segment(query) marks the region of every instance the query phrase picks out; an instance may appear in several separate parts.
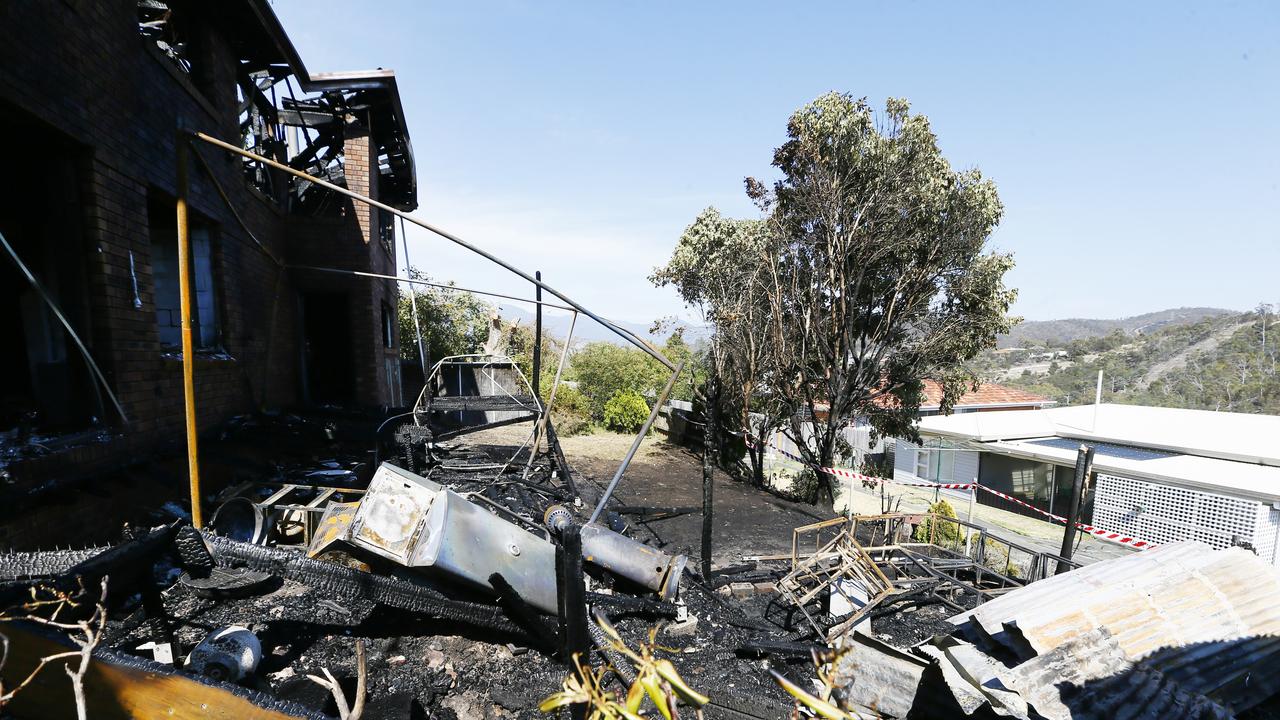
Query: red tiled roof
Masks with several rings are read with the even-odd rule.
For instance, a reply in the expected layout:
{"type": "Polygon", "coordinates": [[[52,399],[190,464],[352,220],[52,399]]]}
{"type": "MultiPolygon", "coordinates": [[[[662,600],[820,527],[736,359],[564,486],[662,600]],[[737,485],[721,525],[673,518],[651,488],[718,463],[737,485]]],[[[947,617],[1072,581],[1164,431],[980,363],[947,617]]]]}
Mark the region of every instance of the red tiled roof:
{"type": "MultiPolygon", "coordinates": [[[[976,390],[970,389],[956,402],[955,407],[1013,404],[1048,403],[1050,399],[1044,396],[989,382],[980,385],[976,390]]],[[[933,408],[940,405],[943,393],[940,385],[935,381],[926,379],[924,383],[922,408],[933,408]]]]}

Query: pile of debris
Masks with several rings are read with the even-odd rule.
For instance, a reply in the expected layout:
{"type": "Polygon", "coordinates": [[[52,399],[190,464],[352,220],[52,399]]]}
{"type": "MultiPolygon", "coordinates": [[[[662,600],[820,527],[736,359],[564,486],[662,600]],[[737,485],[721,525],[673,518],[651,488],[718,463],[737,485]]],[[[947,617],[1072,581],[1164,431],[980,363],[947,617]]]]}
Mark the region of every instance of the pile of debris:
{"type": "MultiPolygon", "coordinates": [[[[430,397],[398,427],[389,426],[372,462],[334,442],[336,427],[291,416],[239,420],[227,433],[293,437],[314,448],[226,486],[206,530],[176,520],[103,548],[0,554],[0,625],[10,650],[0,670],[5,690],[20,688],[3,708],[15,717],[72,716],[77,701],[64,673],[46,668],[88,657],[78,676],[90,717],[399,718],[539,717],[537,706],[575,672],[575,656],[618,699],[647,671],[622,648],[645,648],[707,698],[705,718],[782,718],[794,712],[795,704],[769,673],[855,717],[1228,717],[1241,712],[1267,718],[1279,689],[1280,573],[1250,553],[1184,542],[1081,568],[965,521],[914,512],[840,518],[794,528],[790,554],[752,558],[704,578],[654,537],[649,524],[627,524],[630,511],[602,483],[571,469],[532,394],[498,388],[506,400],[430,397]],[[523,448],[485,443],[466,430],[525,421],[536,427],[523,448]]],[[[505,368],[486,360],[489,381],[505,368]]]]}
{"type": "MultiPolygon", "coordinates": [[[[710,717],[779,717],[790,707],[753,652],[734,652],[759,640],[783,640],[790,634],[748,617],[742,604],[728,602],[686,566],[686,558],[634,538],[606,492],[590,478],[574,478],[545,415],[522,408],[533,396],[489,383],[485,395],[427,397],[399,428],[383,425],[394,438],[374,452],[395,462],[379,462],[371,475],[334,441],[335,427],[290,416],[238,419],[223,436],[233,442],[242,435],[292,438],[321,449],[311,462],[254,462],[258,475],[233,483],[218,495],[208,529],[200,531],[179,519],[109,547],[0,554],[0,603],[9,610],[3,621],[14,651],[1,669],[6,689],[17,685],[47,657],[73,652],[80,637],[94,660],[83,680],[91,716],[178,716],[295,717],[343,716],[343,701],[362,689],[365,717],[533,717],[540,701],[558,688],[578,656],[591,665],[609,665],[622,694],[636,672],[591,617],[609,622],[631,648],[647,644],[655,627],[662,646],[678,646],[671,659],[691,684],[719,689],[707,712],[710,717]],[[536,435],[520,449],[469,442],[477,431],[516,421],[534,421],[536,435]],[[50,633],[50,615],[70,622],[64,633],[50,633]],[[92,638],[71,630],[92,619],[92,638]]],[[[71,715],[74,699],[57,669],[38,671],[4,708],[18,717],[71,715]]],[[[485,359],[484,375],[490,382],[501,365],[485,359]]]]}

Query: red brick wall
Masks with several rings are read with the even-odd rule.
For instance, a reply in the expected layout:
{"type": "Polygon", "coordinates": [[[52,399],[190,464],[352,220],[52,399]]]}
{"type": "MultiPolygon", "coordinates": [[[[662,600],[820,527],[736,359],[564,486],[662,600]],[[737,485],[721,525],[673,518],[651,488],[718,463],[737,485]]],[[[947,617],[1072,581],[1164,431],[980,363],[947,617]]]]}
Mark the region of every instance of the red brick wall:
{"type": "MultiPolygon", "coordinates": [[[[371,280],[359,295],[360,301],[353,304],[354,327],[353,332],[357,346],[363,354],[356,363],[358,387],[366,388],[368,397],[377,399],[373,404],[390,406],[399,404],[398,332],[392,334],[392,348],[385,347],[381,318],[383,304],[395,311],[398,291],[395,281],[371,280]],[[370,315],[378,320],[372,325],[361,323],[359,319],[370,315]],[[393,377],[388,377],[388,367],[394,368],[393,377]]],[[[376,150],[366,130],[351,129],[344,141],[345,167],[349,189],[370,197],[378,197],[376,150]]],[[[363,203],[357,203],[356,215],[366,252],[369,272],[385,275],[396,275],[394,247],[389,250],[380,239],[379,210],[363,203]]]]}
{"type": "MultiPolygon", "coordinates": [[[[176,180],[176,131],[197,129],[236,143],[238,131],[234,78],[237,60],[228,41],[206,26],[198,39],[197,72],[186,76],[136,31],[136,0],[0,2],[0,113],[10,107],[40,120],[84,147],[79,175],[85,232],[80,245],[87,260],[88,294],[92,310],[85,339],[131,419],[129,426],[106,413],[126,441],[112,444],[118,457],[129,457],[160,442],[182,438],[183,399],[180,361],[162,352],[156,328],[148,212],[148,194],[172,198],[176,180]],[[131,251],[142,308],[135,308],[130,263],[131,251]]],[[[191,210],[216,225],[215,267],[223,345],[231,359],[199,359],[195,369],[199,425],[207,429],[236,414],[297,403],[299,396],[298,286],[309,281],[284,271],[255,247],[224,204],[199,162],[191,158],[191,210]]],[[[205,157],[253,234],[277,256],[316,265],[348,255],[351,267],[394,273],[394,260],[368,239],[377,215],[356,212],[349,222],[296,218],[244,182],[238,159],[203,144],[196,150],[205,157]]],[[[381,341],[378,301],[395,295],[394,283],[362,283],[366,297],[354,307],[348,322],[366,345],[356,357],[367,405],[387,404],[388,392],[377,380],[381,341]]],[[[76,466],[108,462],[97,450],[67,454],[69,464],[52,471],[48,462],[10,468],[16,478],[73,472],[76,466]]],[[[353,147],[347,174],[352,179],[369,172],[367,138],[363,159],[353,147]]]]}

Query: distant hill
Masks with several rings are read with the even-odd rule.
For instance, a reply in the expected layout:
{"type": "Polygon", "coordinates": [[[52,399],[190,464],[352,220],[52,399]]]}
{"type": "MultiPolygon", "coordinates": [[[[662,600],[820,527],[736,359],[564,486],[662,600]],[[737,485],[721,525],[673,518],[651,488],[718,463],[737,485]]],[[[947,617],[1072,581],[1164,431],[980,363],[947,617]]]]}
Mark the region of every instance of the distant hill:
{"type": "Polygon", "coordinates": [[[1228,315],[1235,315],[1239,312],[1220,308],[1192,307],[1168,309],[1120,319],[1081,319],[1077,318],[1045,321],[1027,321],[1016,326],[1011,333],[998,338],[998,348],[1025,347],[1031,344],[1049,344],[1055,346],[1063,346],[1073,340],[1105,336],[1118,329],[1129,335],[1147,334],[1172,326],[1193,324],[1205,319],[1228,315]]]}
{"type": "Polygon", "coordinates": [[[1173,322],[1120,337],[1109,335],[1074,339],[1061,349],[1017,349],[984,353],[975,360],[974,367],[984,378],[1047,396],[1063,405],[1093,402],[1099,371],[1103,373],[1102,401],[1107,402],[1251,413],[1280,414],[1280,319],[1275,314],[1231,313],[1208,316],[1194,323],[1173,322]]]}
{"type": "MultiPolygon", "coordinates": [[[[580,314],[574,330],[574,346],[589,342],[604,341],[619,344],[627,344],[617,334],[586,316],[580,314]]],[[[653,335],[649,333],[651,325],[617,320],[618,325],[646,340],[661,345],[674,331],[676,326],[665,328],[663,332],[653,335]]],[[[517,322],[528,327],[533,327],[535,320],[534,314],[531,310],[509,305],[501,305],[498,310],[501,317],[510,322],[517,322]]],[[[567,315],[546,313],[544,317],[544,329],[558,338],[564,338],[568,332],[571,318],[567,315]]],[[[685,331],[685,340],[691,345],[697,346],[708,334],[706,327],[679,322],[678,327],[683,327],[685,331]]]]}

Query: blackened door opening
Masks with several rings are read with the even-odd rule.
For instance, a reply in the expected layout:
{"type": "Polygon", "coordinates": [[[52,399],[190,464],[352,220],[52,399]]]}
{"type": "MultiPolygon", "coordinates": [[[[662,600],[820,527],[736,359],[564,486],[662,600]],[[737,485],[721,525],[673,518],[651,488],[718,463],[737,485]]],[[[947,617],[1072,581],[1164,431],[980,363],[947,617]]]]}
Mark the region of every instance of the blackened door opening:
{"type": "MultiPolygon", "coordinates": [[[[85,151],[43,124],[0,106],[0,136],[24,139],[11,144],[6,158],[16,171],[0,196],[0,230],[16,253],[39,280],[86,343],[92,343],[85,271],[87,250],[81,225],[80,178],[85,151]]],[[[16,425],[51,433],[83,430],[102,417],[100,389],[92,380],[87,366],[60,322],[7,254],[0,251],[0,416],[0,432],[16,425]]],[[[101,348],[92,348],[100,364],[108,365],[101,348]]]]}
{"type": "Polygon", "coordinates": [[[303,294],[302,303],[304,351],[303,355],[306,401],[316,404],[350,404],[354,398],[353,347],[349,318],[349,300],[346,294],[327,292],[309,292],[303,294]]]}

